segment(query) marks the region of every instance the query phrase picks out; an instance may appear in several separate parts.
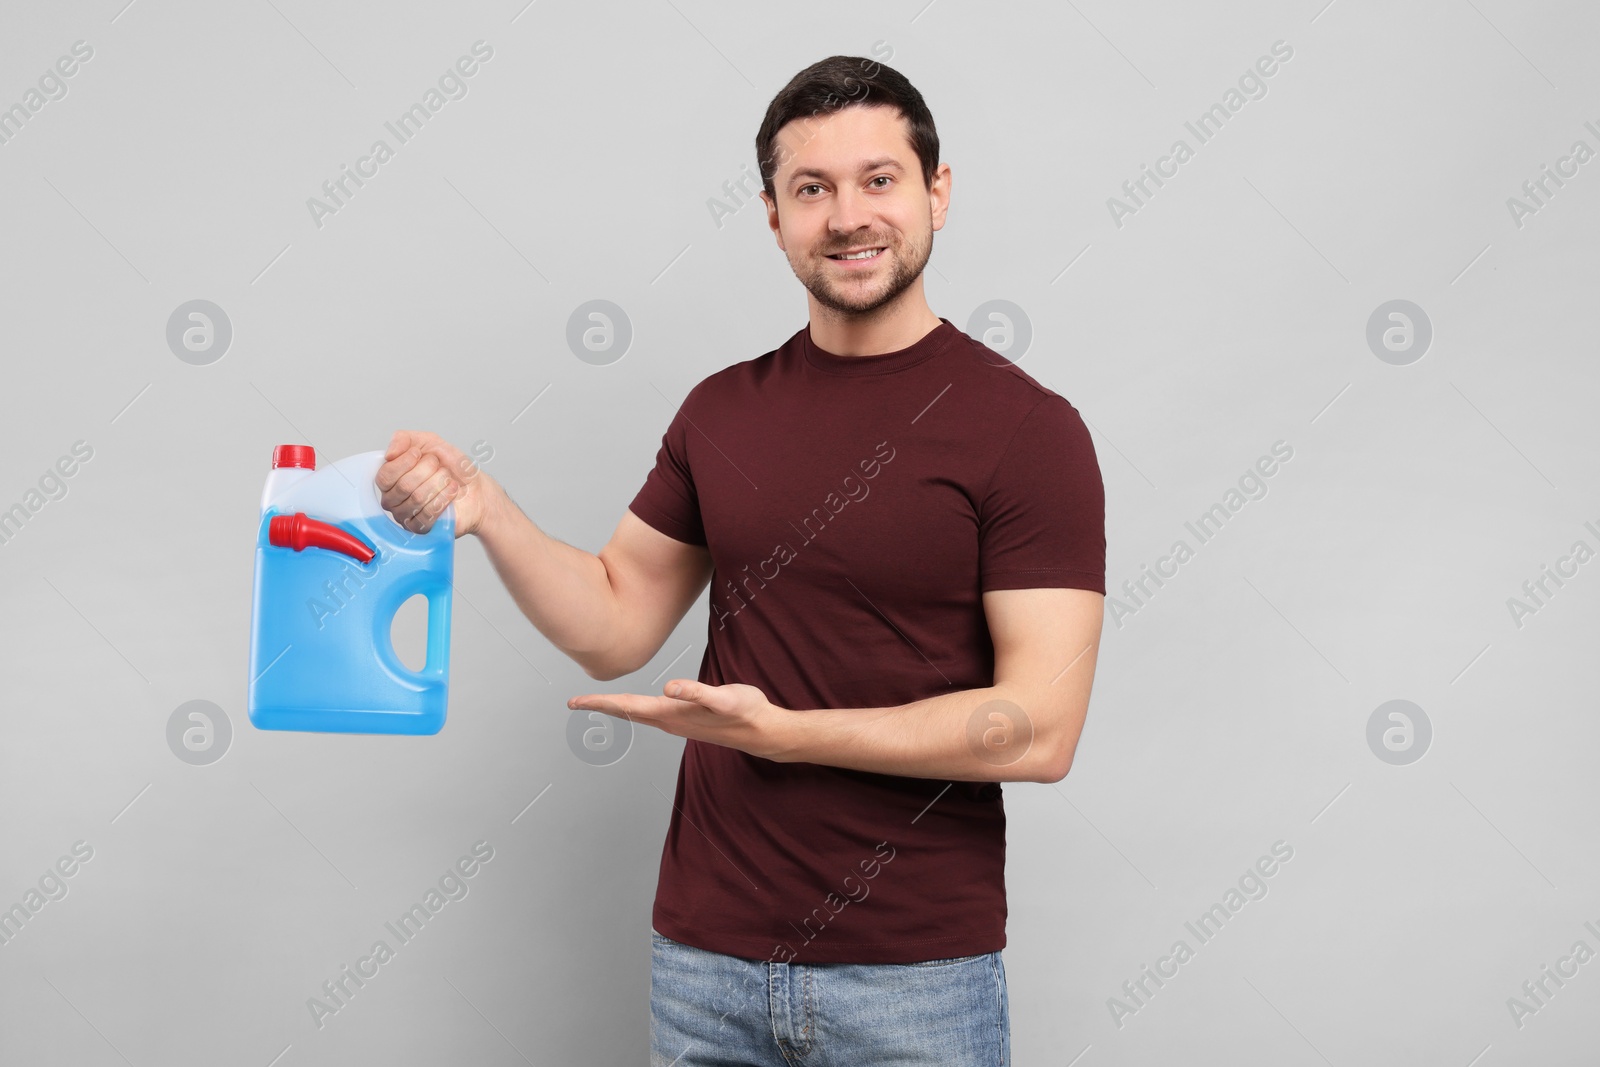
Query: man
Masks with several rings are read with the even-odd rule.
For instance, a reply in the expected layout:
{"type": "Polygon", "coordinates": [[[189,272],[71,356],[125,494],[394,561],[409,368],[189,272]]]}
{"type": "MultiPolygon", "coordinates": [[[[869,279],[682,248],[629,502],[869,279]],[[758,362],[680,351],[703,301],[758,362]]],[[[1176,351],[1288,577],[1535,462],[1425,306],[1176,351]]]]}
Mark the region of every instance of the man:
{"type": "Polygon", "coordinates": [[[894,69],[837,55],[803,70],[773,99],[757,137],[768,223],[808,294],[809,324],[774,351],[713,373],[692,389],[664,434],[655,465],[607,544],[596,556],[546,536],[457,449],[429,434],[397,432],[377,479],[387,510],[419,532],[453,501],[458,534],[477,533],[504,583],[536,628],[598,680],[616,679],[646,666],[710,580],[708,640],[697,679],[671,678],[660,696],[589,694],[568,702],[686,737],[653,909],[652,1064],[1009,1064],[1009,1019],[1005,977],[1004,814],[1000,782],[1056,782],[1068,772],[1084,720],[1095,668],[1105,588],[1104,494],[1092,442],[1074,406],[928,308],[921,279],[949,203],[951,175],[922,95],[894,69]]]}

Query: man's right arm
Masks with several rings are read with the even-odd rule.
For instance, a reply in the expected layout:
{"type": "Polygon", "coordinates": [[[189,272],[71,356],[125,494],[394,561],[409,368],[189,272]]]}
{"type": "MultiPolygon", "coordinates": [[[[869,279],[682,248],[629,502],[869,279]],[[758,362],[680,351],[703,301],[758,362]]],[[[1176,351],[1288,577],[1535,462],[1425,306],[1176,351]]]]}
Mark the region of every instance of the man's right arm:
{"type": "Polygon", "coordinates": [[[595,679],[610,680],[639,670],[657,652],[710,579],[711,565],[708,549],[671,539],[639,519],[631,510],[625,511],[609,542],[595,555],[553,538],[540,529],[496,486],[500,502],[477,532],[504,585],[536,628],[595,679]]]}
{"type": "Polygon", "coordinates": [[[608,544],[595,555],[549,536],[528,518],[497,483],[457,449],[435,435],[401,431],[393,438],[377,480],[384,508],[403,526],[424,533],[448,504],[456,504],[457,537],[477,533],[497,573],[523,613],[548,640],[597,680],[609,680],[639,670],[660,648],[708,582],[712,568],[709,550],[668,537],[626,510],[608,544]]]}

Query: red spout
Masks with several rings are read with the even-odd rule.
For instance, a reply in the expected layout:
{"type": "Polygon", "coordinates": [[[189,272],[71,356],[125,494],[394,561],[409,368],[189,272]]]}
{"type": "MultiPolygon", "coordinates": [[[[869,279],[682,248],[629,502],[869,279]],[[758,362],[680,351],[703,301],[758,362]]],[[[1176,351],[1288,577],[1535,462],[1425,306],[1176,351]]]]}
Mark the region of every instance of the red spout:
{"type": "Polygon", "coordinates": [[[279,547],[289,547],[298,552],[308,547],[316,547],[349,555],[364,563],[370,562],[375,554],[367,545],[341,528],[309,517],[304,512],[291,515],[280,515],[272,517],[269,523],[269,543],[279,547]]]}

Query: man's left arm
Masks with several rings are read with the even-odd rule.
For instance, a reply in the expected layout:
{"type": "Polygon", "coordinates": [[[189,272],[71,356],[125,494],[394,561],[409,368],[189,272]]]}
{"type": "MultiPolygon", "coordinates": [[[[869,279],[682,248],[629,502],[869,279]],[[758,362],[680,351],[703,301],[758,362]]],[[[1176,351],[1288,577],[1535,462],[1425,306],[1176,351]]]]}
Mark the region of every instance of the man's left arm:
{"type": "Polygon", "coordinates": [[[738,682],[716,686],[689,679],[670,679],[661,697],[636,694],[590,694],[569,699],[568,708],[594,710],[680,736],[729,747],[778,762],[805,762],[902,776],[970,781],[1060,781],[1069,770],[1086,715],[1095,669],[1103,616],[1104,595],[1091,589],[1039,587],[985,591],[982,599],[995,653],[994,685],[944,694],[894,707],[837,709],[786,709],[773,705],[759,688],[738,682]]]}
{"type": "Polygon", "coordinates": [[[948,693],[889,708],[779,710],[770,720],[771,748],[766,757],[782,762],[806,762],[888,774],[967,781],[1059,781],[1068,773],[1084,723],[1093,681],[1102,626],[1104,597],[1098,592],[1074,588],[996,589],[983,593],[983,604],[995,653],[994,685],[948,693]]]}

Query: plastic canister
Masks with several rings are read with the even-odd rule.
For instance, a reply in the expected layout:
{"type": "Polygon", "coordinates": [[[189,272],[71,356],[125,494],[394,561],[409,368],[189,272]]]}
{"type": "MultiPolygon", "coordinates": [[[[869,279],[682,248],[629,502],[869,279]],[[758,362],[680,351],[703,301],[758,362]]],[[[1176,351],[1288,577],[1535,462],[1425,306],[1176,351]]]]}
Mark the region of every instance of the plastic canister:
{"type": "Polygon", "coordinates": [[[313,449],[303,445],[279,445],[264,489],[257,535],[251,633],[248,715],[258,729],[348,733],[432,735],[443,727],[447,709],[450,617],[454,544],[454,507],[446,507],[427,534],[414,534],[383,510],[374,478],[385,457],[381,450],[353,455],[317,471],[313,449]],[[428,602],[426,657],[421,670],[410,670],[395,654],[390,629],[401,604],[420,593],[428,602]]]}

